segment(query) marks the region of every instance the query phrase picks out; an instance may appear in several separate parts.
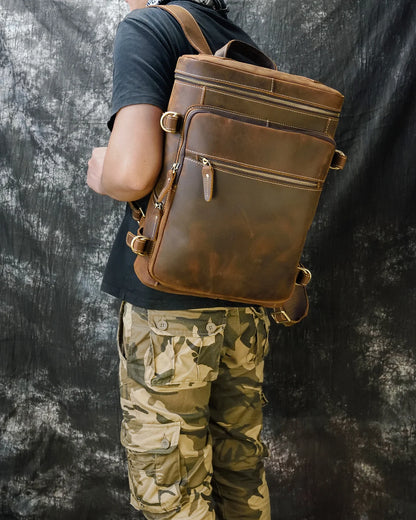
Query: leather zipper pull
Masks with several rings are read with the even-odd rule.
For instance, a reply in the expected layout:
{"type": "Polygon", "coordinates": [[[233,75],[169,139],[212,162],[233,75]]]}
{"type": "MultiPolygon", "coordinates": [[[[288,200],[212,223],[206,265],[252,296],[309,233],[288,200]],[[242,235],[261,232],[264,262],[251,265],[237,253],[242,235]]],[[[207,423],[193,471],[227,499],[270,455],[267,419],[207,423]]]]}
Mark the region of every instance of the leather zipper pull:
{"type": "Polygon", "coordinates": [[[149,239],[153,240],[156,238],[160,223],[163,211],[163,205],[158,202],[154,202],[154,209],[150,213],[151,219],[150,217],[149,222],[146,228],[146,235],[149,239]]]}
{"type": "Polygon", "coordinates": [[[204,194],[204,198],[206,202],[210,202],[212,200],[214,180],[214,169],[212,165],[206,158],[202,158],[203,167],[202,168],[203,190],[204,194]]]}
{"type": "Polygon", "coordinates": [[[162,189],[157,199],[157,202],[162,202],[165,197],[169,191],[171,189],[173,184],[176,177],[176,174],[179,168],[179,164],[178,163],[174,163],[168,173],[167,179],[165,185],[162,189]]]}

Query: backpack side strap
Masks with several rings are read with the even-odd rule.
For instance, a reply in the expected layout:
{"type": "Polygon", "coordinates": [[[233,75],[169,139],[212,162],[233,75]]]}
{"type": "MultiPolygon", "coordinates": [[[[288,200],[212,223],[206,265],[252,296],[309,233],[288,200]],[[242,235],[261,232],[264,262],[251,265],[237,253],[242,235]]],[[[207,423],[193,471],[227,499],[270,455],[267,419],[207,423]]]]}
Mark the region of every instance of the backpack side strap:
{"type": "Polygon", "coordinates": [[[287,326],[291,326],[299,322],[308,315],[309,307],[309,301],[306,289],[306,285],[310,282],[312,276],[310,271],[301,265],[298,265],[298,274],[294,290],[290,298],[282,305],[273,309],[271,315],[275,322],[287,326]]]}

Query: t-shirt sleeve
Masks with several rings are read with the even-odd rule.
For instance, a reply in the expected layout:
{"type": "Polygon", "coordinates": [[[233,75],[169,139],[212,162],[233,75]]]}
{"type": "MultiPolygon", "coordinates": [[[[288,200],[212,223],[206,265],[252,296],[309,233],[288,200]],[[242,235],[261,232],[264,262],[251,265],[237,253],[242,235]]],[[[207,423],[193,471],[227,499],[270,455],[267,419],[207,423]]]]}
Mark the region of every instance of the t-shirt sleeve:
{"type": "Polygon", "coordinates": [[[127,16],[119,25],[114,44],[113,92],[112,96],[111,117],[108,124],[111,131],[115,116],[120,109],[126,106],[136,104],[150,104],[166,110],[173,83],[174,73],[176,62],[175,47],[167,37],[168,33],[161,28],[169,21],[165,18],[161,20],[161,15],[153,9],[151,14],[146,10],[136,11],[134,17],[127,16]]]}

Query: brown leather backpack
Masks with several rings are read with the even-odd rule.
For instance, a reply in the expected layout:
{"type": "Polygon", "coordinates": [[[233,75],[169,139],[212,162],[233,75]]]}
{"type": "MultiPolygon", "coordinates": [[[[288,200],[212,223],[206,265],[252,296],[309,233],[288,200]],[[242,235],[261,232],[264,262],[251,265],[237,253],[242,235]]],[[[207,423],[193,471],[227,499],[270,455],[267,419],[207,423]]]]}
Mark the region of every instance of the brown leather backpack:
{"type": "Polygon", "coordinates": [[[277,71],[274,63],[257,49],[234,39],[213,55],[198,25],[188,11],[178,6],[163,6],[181,25],[189,41],[200,54],[181,56],[177,62],[174,84],[167,112],[161,117],[161,125],[166,134],[163,168],[145,214],[133,212],[139,223],[138,235],[128,234],[127,243],[136,254],[135,271],[142,283],[160,291],[222,299],[274,308],[273,317],[287,326],[299,321],[308,313],[308,302],[305,288],[311,277],[310,272],[299,263],[307,232],[312,222],[329,168],[342,169],[347,157],[335,149],[334,136],[343,100],[340,93],[314,80],[277,71]],[[231,58],[244,55],[259,65],[252,65],[231,58]]]}

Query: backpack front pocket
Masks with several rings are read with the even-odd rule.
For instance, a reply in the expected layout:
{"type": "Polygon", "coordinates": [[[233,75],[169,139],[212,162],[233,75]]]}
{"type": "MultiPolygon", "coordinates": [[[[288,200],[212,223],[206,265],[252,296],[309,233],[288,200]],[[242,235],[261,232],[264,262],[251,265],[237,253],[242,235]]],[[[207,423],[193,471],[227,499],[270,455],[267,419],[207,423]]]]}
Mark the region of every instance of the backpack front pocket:
{"type": "Polygon", "coordinates": [[[281,127],[255,123],[246,118],[225,116],[218,110],[212,111],[199,109],[192,112],[184,122],[184,132],[175,165],[176,179],[162,219],[158,237],[149,264],[150,273],[161,285],[174,291],[271,306],[289,298],[294,288],[298,264],[306,236],[314,215],[335,147],[334,141],[328,136],[281,127]]]}

